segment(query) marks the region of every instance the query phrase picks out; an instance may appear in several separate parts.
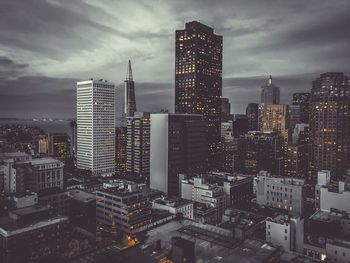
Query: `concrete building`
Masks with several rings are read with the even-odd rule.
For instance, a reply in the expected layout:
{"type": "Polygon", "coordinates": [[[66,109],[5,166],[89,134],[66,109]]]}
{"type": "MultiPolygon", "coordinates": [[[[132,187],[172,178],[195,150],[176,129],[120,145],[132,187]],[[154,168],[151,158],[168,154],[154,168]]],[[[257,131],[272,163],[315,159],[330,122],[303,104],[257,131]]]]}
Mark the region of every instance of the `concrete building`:
{"type": "Polygon", "coordinates": [[[134,112],[133,117],[127,117],[126,140],[126,151],[127,153],[126,172],[130,174],[135,175],[142,177],[143,181],[149,185],[150,167],[150,114],[146,112],[134,112]]]}
{"type": "Polygon", "coordinates": [[[77,83],[77,168],[90,171],[93,176],[102,175],[112,175],[115,170],[115,84],[101,80],[98,81],[94,80],[83,81],[77,83]]]}
{"type": "Polygon", "coordinates": [[[270,104],[265,106],[262,121],[262,130],[265,131],[275,131],[282,138],[283,142],[283,148],[286,149],[284,148],[288,145],[289,139],[289,117],[288,112],[289,106],[284,104],[270,104]]]}
{"type": "Polygon", "coordinates": [[[221,159],[222,166],[221,170],[227,172],[232,172],[234,168],[234,161],[233,157],[234,151],[234,144],[233,127],[233,123],[234,122],[231,121],[227,122],[222,122],[221,125],[221,137],[222,157],[222,161],[221,159]]]}
{"type": "Polygon", "coordinates": [[[192,201],[180,198],[158,198],[160,199],[155,199],[153,202],[153,209],[164,210],[169,212],[169,213],[177,215],[177,214],[181,214],[185,218],[191,219],[193,220],[194,218],[193,211],[193,203],[192,201]]]}
{"type": "Polygon", "coordinates": [[[111,187],[106,188],[96,191],[96,218],[97,226],[111,228],[115,226],[117,230],[127,234],[132,234],[146,230],[151,222],[151,206],[147,194],[141,190],[136,183],[120,180],[111,186],[111,187]]]}
{"type": "Polygon", "coordinates": [[[48,150],[49,156],[60,160],[63,161],[67,160],[70,156],[70,137],[65,133],[50,133],[48,139],[48,150]]]}
{"type": "Polygon", "coordinates": [[[305,190],[306,192],[305,184],[303,179],[297,179],[293,178],[281,177],[272,176],[266,172],[262,171],[256,176],[256,202],[260,205],[277,208],[285,210],[291,214],[297,216],[303,215],[304,211],[304,204],[306,199],[305,190]]]}
{"type": "Polygon", "coordinates": [[[151,154],[150,177],[150,188],[161,191],[169,196],[179,196],[179,183],[178,174],[197,174],[203,172],[206,166],[207,154],[205,123],[202,119],[202,115],[184,114],[176,114],[161,113],[157,114],[151,114],[151,154]]]}
{"type": "Polygon", "coordinates": [[[332,175],[332,180],[343,180],[346,170],[350,168],[350,81],[349,77],[340,72],[330,72],[319,75],[321,76],[313,81],[311,90],[310,109],[310,125],[311,155],[310,168],[313,178],[314,185],[317,180],[317,172],[321,170],[330,170],[332,175]]]}
{"type": "Polygon", "coordinates": [[[68,250],[68,243],[70,240],[70,230],[69,219],[66,217],[53,215],[50,208],[36,205],[13,210],[10,212],[9,216],[0,218],[0,262],[5,263],[52,262],[68,250]]]}
{"type": "Polygon", "coordinates": [[[269,218],[266,221],[266,241],[276,246],[280,246],[286,251],[295,251],[301,253],[303,252],[304,238],[304,219],[297,217],[291,217],[283,215],[280,215],[273,219],[269,218]]]}
{"type": "Polygon", "coordinates": [[[217,208],[217,220],[220,221],[223,214],[227,206],[226,195],[222,187],[215,184],[209,184],[205,182],[204,178],[200,177],[196,177],[186,180],[186,179],[181,181],[181,197],[188,200],[192,200],[193,202],[197,202],[201,203],[210,204],[217,208]]]}
{"type": "Polygon", "coordinates": [[[246,109],[246,114],[248,121],[248,131],[258,131],[259,129],[259,105],[256,103],[248,103],[248,105],[246,109]]]}
{"type": "Polygon", "coordinates": [[[115,150],[115,159],[116,173],[122,174],[126,174],[125,173],[127,169],[127,128],[123,126],[121,127],[117,127],[116,129],[115,150]]]}
{"type": "Polygon", "coordinates": [[[27,161],[22,162],[18,162],[13,166],[16,171],[16,184],[17,192],[22,192],[26,190],[30,190],[36,192],[46,189],[51,188],[58,188],[63,189],[64,183],[64,178],[63,171],[64,163],[56,159],[50,157],[45,158],[38,158],[27,161]]]}

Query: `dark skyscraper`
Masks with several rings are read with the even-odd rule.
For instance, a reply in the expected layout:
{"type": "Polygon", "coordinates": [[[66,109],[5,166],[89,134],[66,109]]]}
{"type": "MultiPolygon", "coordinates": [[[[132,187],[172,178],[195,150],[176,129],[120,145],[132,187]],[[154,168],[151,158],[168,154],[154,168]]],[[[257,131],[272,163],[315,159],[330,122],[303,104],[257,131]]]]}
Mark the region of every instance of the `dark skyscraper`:
{"type": "Polygon", "coordinates": [[[280,102],[280,88],[272,83],[272,76],[270,76],[268,81],[267,84],[261,86],[261,103],[264,104],[279,104],[280,102]]]}
{"type": "Polygon", "coordinates": [[[313,81],[311,90],[310,113],[310,121],[311,159],[310,167],[313,178],[316,178],[316,172],[322,170],[330,170],[333,179],[340,179],[345,175],[345,171],[350,167],[350,79],[342,73],[325,73],[320,75],[320,77],[313,81]]]}
{"type": "Polygon", "coordinates": [[[258,121],[259,107],[257,103],[249,103],[246,109],[246,114],[248,121],[248,130],[251,131],[255,131],[259,130],[258,123],[258,121]]]}
{"type": "Polygon", "coordinates": [[[310,98],[311,94],[308,92],[299,92],[293,94],[293,100],[292,104],[295,105],[300,106],[300,121],[303,123],[309,123],[309,108],[310,98]]]}
{"type": "Polygon", "coordinates": [[[124,109],[124,113],[126,117],[133,116],[136,111],[136,107],[135,88],[135,84],[133,80],[132,70],[131,66],[131,62],[129,59],[128,65],[126,78],[125,83],[125,96],[124,109]]]}
{"type": "Polygon", "coordinates": [[[175,66],[175,113],[202,114],[207,124],[208,150],[209,168],[215,168],[219,166],[220,154],[220,138],[221,106],[222,84],[222,64],[223,42],[222,36],[216,35],[213,29],[196,21],[186,23],[184,30],[176,30],[176,37],[175,66]]]}

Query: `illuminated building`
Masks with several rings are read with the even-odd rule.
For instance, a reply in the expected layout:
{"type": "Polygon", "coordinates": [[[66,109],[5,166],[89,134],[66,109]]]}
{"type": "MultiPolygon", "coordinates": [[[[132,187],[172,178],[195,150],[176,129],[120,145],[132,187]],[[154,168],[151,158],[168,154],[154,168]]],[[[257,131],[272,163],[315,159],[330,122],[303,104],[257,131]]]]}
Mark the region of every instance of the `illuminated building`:
{"type": "Polygon", "coordinates": [[[261,103],[266,105],[273,104],[279,104],[280,102],[280,88],[272,83],[272,76],[270,76],[267,83],[261,86],[261,103]]]}
{"type": "Polygon", "coordinates": [[[220,131],[222,84],[222,66],[223,40],[222,36],[216,35],[213,29],[196,21],[186,23],[184,30],[176,30],[175,67],[175,113],[201,114],[206,122],[208,143],[208,150],[209,168],[216,168],[220,166],[220,131]]]}
{"type": "Polygon", "coordinates": [[[232,172],[233,170],[233,160],[234,144],[233,127],[233,123],[234,122],[231,121],[227,122],[222,122],[221,125],[221,136],[222,156],[222,160],[221,162],[222,166],[222,171],[228,172],[232,172]]]}
{"type": "Polygon", "coordinates": [[[69,158],[70,154],[70,141],[69,136],[65,133],[51,133],[53,134],[49,134],[49,156],[64,161],[69,158]]]}
{"type": "Polygon", "coordinates": [[[49,143],[47,138],[43,138],[38,141],[38,153],[40,154],[44,154],[44,155],[48,153],[49,147],[49,143]]]}
{"type": "Polygon", "coordinates": [[[265,131],[275,131],[282,139],[284,143],[284,148],[287,146],[288,142],[289,132],[288,130],[289,126],[288,105],[282,104],[268,104],[270,105],[265,105],[264,110],[262,122],[262,130],[265,131]]]}
{"type": "Polygon", "coordinates": [[[179,196],[179,183],[178,174],[194,174],[203,172],[205,168],[207,155],[205,123],[201,115],[189,114],[178,114],[159,113],[155,114],[151,114],[151,141],[150,178],[150,188],[158,190],[170,196],[179,196]]]}
{"type": "Polygon", "coordinates": [[[322,170],[331,170],[332,180],[340,179],[345,175],[345,171],[350,168],[350,79],[342,73],[324,73],[312,83],[310,106],[310,129],[311,151],[311,161],[310,165],[311,175],[314,179],[313,182],[316,182],[316,172],[322,170]]]}
{"type": "Polygon", "coordinates": [[[127,160],[127,128],[123,126],[121,127],[117,127],[116,129],[115,152],[115,162],[116,172],[122,174],[126,172],[127,160]]]}
{"type": "Polygon", "coordinates": [[[135,88],[135,84],[133,80],[132,70],[131,66],[131,62],[129,59],[127,73],[125,83],[125,93],[124,110],[124,114],[126,117],[133,116],[136,111],[136,107],[135,88]]]}
{"type": "Polygon", "coordinates": [[[127,158],[126,165],[126,169],[127,173],[128,173],[142,177],[145,183],[149,184],[150,164],[150,114],[145,112],[137,112],[134,117],[127,117],[126,146],[127,158]]]}
{"type": "Polygon", "coordinates": [[[129,181],[119,180],[110,187],[96,191],[96,217],[97,225],[104,227],[110,228],[115,225],[117,227],[117,231],[121,231],[127,234],[132,234],[146,230],[151,222],[151,205],[147,195],[141,186],[129,181]]]}
{"type": "Polygon", "coordinates": [[[87,170],[91,172],[93,176],[102,175],[110,175],[114,173],[115,169],[115,84],[102,80],[97,81],[95,80],[82,81],[77,83],[77,168],[87,170]]]}

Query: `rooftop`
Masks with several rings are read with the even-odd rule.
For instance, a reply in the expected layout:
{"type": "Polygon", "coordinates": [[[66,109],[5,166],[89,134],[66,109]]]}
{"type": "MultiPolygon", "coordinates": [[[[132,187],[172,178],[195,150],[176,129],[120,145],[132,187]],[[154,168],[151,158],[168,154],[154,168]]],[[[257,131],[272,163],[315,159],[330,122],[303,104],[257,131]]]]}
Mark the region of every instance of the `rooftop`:
{"type": "Polygon", "coordinates": [[[179,207],[192,203],[192,201],[180,198],[160,198],[153,201],[156,202],[156,203],[172,207],[179,207]]]}
{"type": "Polygon", "coordinates": [[[73,199],[77,200],[81,202],[87,203],[92,202],[96,200],[96,196],[95,195],[84,191],[78,190],[72,190],[69,192],[69,196],[73,199]]]}

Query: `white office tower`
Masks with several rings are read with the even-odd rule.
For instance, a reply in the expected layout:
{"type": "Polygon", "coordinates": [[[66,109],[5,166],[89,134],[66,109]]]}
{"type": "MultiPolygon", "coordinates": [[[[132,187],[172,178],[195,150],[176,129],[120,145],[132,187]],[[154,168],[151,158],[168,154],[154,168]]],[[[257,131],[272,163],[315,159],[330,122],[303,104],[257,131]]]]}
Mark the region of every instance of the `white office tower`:
{"type": "Polygon", "coordinates": [[[93,176],[101,175],[106,176],[112,175],[115,170],[115,84],[103,80],[90,80],[77,83],[77,168],[91,171],[93,176]]]}

